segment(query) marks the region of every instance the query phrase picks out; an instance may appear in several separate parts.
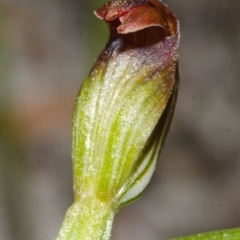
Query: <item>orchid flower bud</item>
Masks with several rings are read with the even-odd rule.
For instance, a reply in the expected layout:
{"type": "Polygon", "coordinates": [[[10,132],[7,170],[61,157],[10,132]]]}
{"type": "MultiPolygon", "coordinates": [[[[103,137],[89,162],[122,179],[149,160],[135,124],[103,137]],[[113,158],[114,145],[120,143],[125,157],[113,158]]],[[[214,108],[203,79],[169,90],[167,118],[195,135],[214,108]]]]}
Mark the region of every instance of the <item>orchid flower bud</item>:
{"type": "Polygon", "coordinates": [[[57,240],[70,239],[109,239],[114,214],[122,206],[129,203],[139,197],[149,182],[154,171],[158,157],[169,127],[173,113],[178,89],[178,77],[177,66],[180,36],[179,29],[179,23],[170,10],[162,3],[157,0],[113,0],[108,2],[95,12],[96,16],[108,24],[110,32],[110,37],[106,46],[94,64],[80,91],[76,102],[73,120],[73,146],[72,151],[74,178],[74,203],[68,211],[57,240]]]}

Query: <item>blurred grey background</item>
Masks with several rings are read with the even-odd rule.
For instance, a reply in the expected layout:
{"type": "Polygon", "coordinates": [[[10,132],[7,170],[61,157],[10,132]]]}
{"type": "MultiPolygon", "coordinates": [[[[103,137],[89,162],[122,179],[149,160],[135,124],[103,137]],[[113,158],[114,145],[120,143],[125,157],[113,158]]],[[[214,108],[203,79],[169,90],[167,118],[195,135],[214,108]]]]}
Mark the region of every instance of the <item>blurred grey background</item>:
{"type": "MultiPolygon", "coordinates": [[[[0,5],[0,240],[34,240],[55,239],[67,209],[73,201],[71,161],[71,119],[75,98],[84,78],[107,41],[108,31],[104,23],[96,19],[92,12],[103,4],[103,0],[88,1],[78,0],[1,0],[0,5]]],[[[239,18],[240,4],[238,0],[180,0],[166,0],[165,3],[174,11],[181,23],[181,34],[180,68],[181,80],[179,97],[172,126],[151,184],[138,201],[122,209],[116,216],[112,236],[112,240],[164,240],[174,237],[206,231],[235,227],[240,225],[240,77],[240,22],[239,18]]]]}

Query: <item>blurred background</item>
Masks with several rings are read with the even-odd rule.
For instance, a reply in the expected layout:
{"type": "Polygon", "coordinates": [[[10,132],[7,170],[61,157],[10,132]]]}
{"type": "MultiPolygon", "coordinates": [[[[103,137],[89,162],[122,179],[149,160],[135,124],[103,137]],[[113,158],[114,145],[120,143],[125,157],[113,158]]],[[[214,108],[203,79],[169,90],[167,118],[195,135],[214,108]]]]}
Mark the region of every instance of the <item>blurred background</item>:
{"type": "MultiPolygon", "coordinates": [[[[1,0],[0,5],[0,240],[34,240],[55,239],[67,209],[73,201],[72,183],[71,142],[71,117],[76,96],[84,78],[107,41],[108,35],[107,27],[93,15],[93,10],[101,6],[106,1],[100,0],[85,1],[81,0],[1,0]]],[[[235,227],[240,225],[240,77],[240,23],[239,18],[240,6],[239,1],[213,0],[166,0],[165,2],[177,16],[181,23],[181,35],[180,67],[181,81],[178,101],[173,123],[151,184],[137,202],[122,209],[115,217],[112,240],[165,240],[171,238],[205,231],[235,227]]]]}

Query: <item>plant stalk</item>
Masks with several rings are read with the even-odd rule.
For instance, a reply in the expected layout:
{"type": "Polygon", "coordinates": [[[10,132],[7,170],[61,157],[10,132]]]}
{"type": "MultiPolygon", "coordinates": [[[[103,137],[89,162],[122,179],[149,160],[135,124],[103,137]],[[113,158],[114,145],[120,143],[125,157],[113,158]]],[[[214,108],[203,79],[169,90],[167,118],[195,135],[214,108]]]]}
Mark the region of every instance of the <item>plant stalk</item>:
{"type": "Polygon", "coordinates": [[[106,240],[110,239],[113,219],[114,219],[114,212],[112,208],[112,204],[106,203],[99,200],[94,197],[83,197],[74,203],[68,210],[63,223],[62,227],[56,240],[94,240],[106,240]]]}

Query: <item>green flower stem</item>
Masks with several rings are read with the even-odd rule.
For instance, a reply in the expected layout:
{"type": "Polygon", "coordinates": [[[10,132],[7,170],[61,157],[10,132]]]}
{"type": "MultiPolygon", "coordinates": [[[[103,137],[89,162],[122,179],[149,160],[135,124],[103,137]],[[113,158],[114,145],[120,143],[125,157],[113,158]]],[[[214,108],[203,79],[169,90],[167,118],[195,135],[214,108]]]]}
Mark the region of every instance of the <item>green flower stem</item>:
{"type": "Polygon", "coordinates": [[[111,228],[114,217],[114,212],[111,204],[104,202],[100,201],[94,197],[86,197],[80,199],[73,204],[68,210],[64,220],[63,225],[58,236],[56,240],[68,240],[72,239],[91,240],[109,240],[111,233],[111,228]]]}
{"type": "Polygon", "coordinates": [[[240,228],[235,228],[237,229],[232,229],[217,231],[213,232],[203,233],[195,235],[184,237],[173,239],[170,240],[240,240],[240,228]]]}

